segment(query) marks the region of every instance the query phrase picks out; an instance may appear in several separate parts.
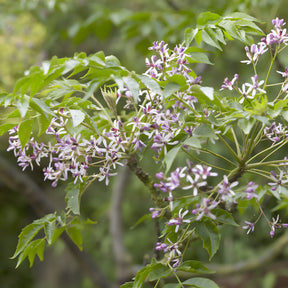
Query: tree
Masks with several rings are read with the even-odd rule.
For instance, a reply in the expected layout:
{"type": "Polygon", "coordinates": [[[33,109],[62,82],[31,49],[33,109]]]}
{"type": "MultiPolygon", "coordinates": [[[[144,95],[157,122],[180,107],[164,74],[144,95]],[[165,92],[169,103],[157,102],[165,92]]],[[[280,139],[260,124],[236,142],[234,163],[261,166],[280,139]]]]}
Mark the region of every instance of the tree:
{"type": "MultiPolygon", "coordinates": [[[[268,223],[271,237],[281,228],[285,228],[288,224],[279,223],[279,217],[275,215],[273,220],[262,207],[262,200],[270,195],[285,203],[286,166],[284,158],[279,158],[276,152],[286,145],[285,114],[286,70],[279,74],[284,77],[277,98],[270,98],[269,87],[273,87],[269,79],[272,69],[268,70],[266,79],[261,82],[257,70],[259,57],[263,58],[270,50],[272,55],[271,67],[279,53],[285,48],[286,38],[282,20],[273,20],[274,29],[263,41],[246,48],[247,62],[255,69],[251,81],[238,86],[239,76],[235,74],[233,80],[225,79],[222,89],[229,92],[225,98],[213,88],[201,85],[201,79],[190,67],[191,63],[210,63],[206,49],[190,46],[194,38],[199,44],[203,42],[220,50],[227,40],[237,39],[246,43],[251,43],[250,33],[254,34],[261,33],[253,17],[240,13],[223,16],[208,12],[198,16],[198,27],[185,30],[185,42],[170,50],[165,42],[155,42],[151,50],[158,54],[146,59],[148,69],[143,75],[131,72],[120,64],[117,58],[99,52],[89,56],[83,53],[77,54],[70,58],[53,58],[39,67],[32,67],[27,75],[16,83],[13,93],[2,93],[2,106],[12,107],[8,114],[9,122],[1,126],[2,133],[9,131],[9,150],[13,150],[22,168],[33,167],[47,157],[48,163],[44,169],[44,180],[51,180],[54,187],[71,176],[75,179],[67,186],[66,195],[67,209],[61,213],[50,213],[24,228],[19,237],[19,242],[14,257],[18,257],[18,266],[27,256],[32,266],[36,254],[41,260],[46,245],[51,245],[62,235],[68,236],[81,250],[82,246],[81,230],[84,223],[94,223],[80,217],[80,201],[83,194],[95,180],[103,181],[108,185],[111,177],[116,175],[118,166],[127,166],[149,189],[154,205],[151,209],[153,219],[161,223],[161,237],[156,245],[156,257],[137,273],[134,283],[127,283],[122,287],[141,287],[147,278],[154,286],[161,285],[163,280],[172,276],[179,281],[172,288],[185,285],[203,287],[218,287],[210,280],[198,277],[180,281],[178,272],[210,273],[201,261],[186,259],[185,253],[196,238],[200,238],[211,259],[218,249],[220,241],[219,225],[236,225],[230,209],[240,210],[252,203],[268,223]],[[141,159],[155,159],[158,172],[155,177],[142,166],[141,159]],[[259,175],[259,183],[249,181],[250,175],[259,175]],[[279,165],[284,169],[267,170],[279,165]],[[37,238],[40,231],[44,232],[44,237],[37,238]],[[51,138],[42,142],[37,137],[51,138]],[[239,97],[230,95],[234,89],[239,97]]],[[[260,218],[242,224],[251,233],[260,218]]]]}

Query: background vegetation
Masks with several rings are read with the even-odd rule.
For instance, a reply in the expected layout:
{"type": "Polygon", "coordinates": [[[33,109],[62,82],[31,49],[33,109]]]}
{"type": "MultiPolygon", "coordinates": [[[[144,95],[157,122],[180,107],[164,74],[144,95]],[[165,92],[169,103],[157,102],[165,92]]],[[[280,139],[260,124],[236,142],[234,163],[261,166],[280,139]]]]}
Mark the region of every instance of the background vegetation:
{"type": "MultiPolygon", "coordinates": [[[[165,40],[172,45],[183,41],[184,29],[195,25],[199,13],[209,11],[223,15],[233,12],[245,12],[263,21],[262,28],[265,32],[271,28],[271,20],[277,16],[288,20],[288,13],[284,1],[274,0],[195,1],[151,0],[121,1],[109,0],[103,1],[75,0],[19,0],[15,1],[1,0],[0,5],[0,90],[11,91],[16,81],[29,67],[55,55],[59,57],[71,56],[76,52],[94,53],[99,50],[104,50],[106,55],[115,54],[126,67],[140,73],[145,70],[145,57],[150,54],[147,49],[154,40],[165,40]]],[[[0,248],[0,287],[44,288],[49,287],[79,287],[84,288],[95,287],[89,270],[82,261],[86,254],[79,255],[69,247],[65,241],[60,241],[46,252],[44,262],[38,263],[30,270],[27,263],[15,270],[15,260],[8,259],[13,255],[17,241],[17,237],[23,227],[50,209],[64,209],[64,185],[53,189],[42,180],[41,169],[32,174],[27,171],[20,173],[12,153],[7,153],[7,136],[2,136],[0,144],[0,248]],[[34,187],[33,193],[27,193],[27,187],[34,187]]],[[[94,264],[94,268],[114,283],[128,279],[119,279],[119,269],[137,269],[153,256],[157,229],[149,219],[135,226],[135,219],[139,219],[147,213],[151,204],[149,195],[139,181],[124,171],[125,177],[120,175],[125,184],[121,201],[117,201],[110,195],[116,195],[120,179],[114,179],[113,188],[108,188],[100,183],[90,189],[83,201],[82,213],[98,223],[85,228],[84,247],[94,264]],[[123,249],[122,260],[111,252],[114,244],[111,234],[111,221],[114,202],[121,204],[123,227],[123,249]]],[[[272,243],[267,237],[266,227],[252,236],[246,236],[242,229],[224,230],[223,242],[214,260],[220,276],[214,280],[222,287],[244,287],[275,288],[288,287],[287,269],[288,265],[288,248],[276,253],[277,258],[264,265],[239,273],[233,269],[225,270],[227,263],[230,267],[242,260],[252,259],[264,253],[272,243]]],[[[223,48],[223,52],[211,51],[210,61],[216,65],[199,64],[195,67],[195,71],[202,75],[204,84],[220,88],[224,78],[242,70],[244,65],[238,62],[245,58],[244,47],[235,41],[231,41],[223,48]]],[[[208,262],[208,256],[199,243],[199,249],[190,252],[192,257],[208,262]]],[[[287,61],[284,55],[278,65],[285,67],[287,61]]],[[[143,159],[147,169],[154,169],[143,159]]],[[[6,117],[2,112],[1,121],[6,117]]],[[[252,209],[244,213],[254,213],[252,209]]]]}

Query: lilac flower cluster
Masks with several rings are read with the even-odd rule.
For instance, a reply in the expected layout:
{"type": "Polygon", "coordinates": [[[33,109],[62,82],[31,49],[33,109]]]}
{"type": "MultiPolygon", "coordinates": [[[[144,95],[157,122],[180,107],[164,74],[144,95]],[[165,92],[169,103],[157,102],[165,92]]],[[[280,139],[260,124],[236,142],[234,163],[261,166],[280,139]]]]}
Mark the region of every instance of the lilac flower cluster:
{"type": "MultiPolygon", "coordinates": [[[[200,221],[204,216],[215,220],[215,216],[211,211],[220,203],[212,200],[211,204],[209,199],[204,197],[201,204],[197,204],[195,209],[191,210],[185,209],[181,207],[178,212],[173,210],[177,210],[173,204],[174,198],[173,193],[176,189],[180,189],[189,191],[190,189],[193,197],[197,196],[200,191],[201,187],[207,186],[207,178],[210,177],[217,176],[217,172],[211,172],[212,168],[205,165],[201,165],[199,164],[195,165],[191,162],[187,160],[187,166],[177,168],[171,172],[169,177],[165,177],[163,172],[156,173],[156,177],[161,181],[159,183],[155,183],[154,186],[169,195],[164,199],[169,202],[169,207],[173,214],[172,218],[167,223],[168,226],[175,226],[175,233],[179,234],[182,229],[193,221],[200,221]]],[[[173,242],[169,239],[165,239],[170,243],[163,242],[165,243],[158,242],[156,245],[156,250],[161,250],[165,253],[168,253],[168,261],[174,263],[172,267],[177,267],[181,261],[182,253],[180,248],[181,244],[181,236],[179,236],[177,241],[173,242]]],[[[162,209],[150,208],[150,212],[152,212],[152,218],[160,217],[162,209]]]]}
{"type": "Polygon", "coordinates": [[[165,253],[169,253],[168,256],[168,262],[174,262],[174,264],[172,265],[174,268],[178,266],[180,264],[182,256],[182,252],[180,250],[180,245],[178,242],[174,243],[168,238],[167,237],[168,244],[166,243],[157,242],[156,245],[155,249],[159,251],[163,251],[165,253]]]}
{"type": "Polygon", "coordinates": [[[284,28],[282,27],[286,25],[286,22],[284,22],[284,19],[279,19],[277,16],[276,18],[272,20],[272,24],[274,27],[269,34],[265,37],[261,39],[261,42],[268,46],[284,44],[287,45],[288,39],[288,37],[286,33],[286,28],[284,28]]]}
{"type": "MultiPolygon", "coordinates": [[[[218,206],[219,202],[213,201],[210,204],[210,199],[204,197],[202,200],[202,204],[197,204],[195,209],[192,210],[192,216],[197,214],[197,218],[193,217],[189,219],[185,218],[189,212],[189,210],[181,208],[176,216],[170,219],[167,224],[169,226],[175,226],[175,233],[179,233],[181,225],[183,229],[184,224],[188,225],[193,221],[197,221],[201,220],[205,216],[215,221],[216,217],[211,211],[218,206]]],[[[165,242],[157,242],[155,249],[160,250],[168,254],[168,262],[172,262],[175,269],[180,263],[182,258],[181,245],[181,235],[176,242],[172,242],[168,237],[165,242]]],[[[152,208],[150,211],[153,211],[152,218],[154,215],[155,211],[159,211],[152,208]]]]}
{"type": "MultiPolygon", "coordinates": [[[[276,230],[278,230],[282,228],[288,228],[288,224],[286,223],[278,223],[279,219],[279,213],[276,218],[272,217],[272,221],[267,220],[270,227],[270,235],[272,239],[275,235],[276,230]]],[[[256,223],[249,222],[250,221],[245,221],[246,225],[242,226],[243,229],[247,230],[247,234],[251,233],[249,232],[254,232],[256,223]]]]}
{"type": "MultiPolygon", "coordinates": [[[[271,31],[266,37],[262,38],[260,42],[256,44],[252,44],[250,48],[247,46],[245,47],[246,55],[248,59],[240,62],[245,63],[248,65],[253,64],[255,72],[256,70],[255,68],[261,55],[265,54],[269,50],[276,45],[280,46],[282,44],[287,45],[288,41],[288,37],[286,33],[286,29],[282,27],[286,24],[283,19],[279,19],[278,17],[272,20],[272,23],[274,27],[271,31]]],[[[264,83],[264,80],[258,81],[258,75],[256,74],[251,77],[252,83],[243,83],[241,88],[238,87],[238,76],[236,73],[231,81],[226,77],[220,90],[226,89],[231,90],[235,90],[243,96],[240,98],[239,103],[243,103],[247,99],[254,99],[256,95],[260,94],[261,95],[266,93],[265,87],[261,88],[264,83]]],[[[288,86],[285,81],[282,86],[282,91],[286,93],[288,86]]],[[[285,72],[276,71],[286,78],[287,74],[286,70],[285,72]]]]}
{"type": "Polygon", "coordinates": [[[258,82],[258,76],[257,74],[251,77],[251,79],[252,83],[246,83],[248,82],[243,83],[241,88],[238,87],[238,78],[240,77],[236,73],[231,81],[227,78],[225,78],[220,90],[228,89],[229,90],[234,90],[238,91],[241,95],[239,102],[241,104],[243,103],[245,99],[254,99],[257,94],[266,94],[266,91],[260,87],[260,86],[264,84],[264,80],[262,80],[258,82]]]}
{"type": "Polygon", "coordinates": [[[165,199],[169,202],[170,210],[173,210],[173,192],[176,188],[180,188],[183,190],[192,190],[193,197],[197,195],[199,190],[202,187],[207,185],[207,181],[206,181],[209,176],[215,176],[219,175],[215,172],[211,172],[212,168],[207,166],[198,164],[193,167],[193,163],[187,160],[187,166],[183,167],[179,167],[170,173],[170,176],[166,178],[163,173],[157,173],[156,176],[160,181],[159,183],[155,183],[154,186],[159,189],[166,193],[167,192],[169,193],[169,197],[165,199]]]}
{"type": "MultiPolygon", "coordinates": [[[[148,68],[144,75],[156,80],[165,80],[174,75],[182,75],[186,78],[187,88],[185,91],[179,91],[175,92],[177,100],[168,108],[164,107],[162,96],[158,94],[152,89],[145,89],[140,91],[140,97],[143,97],[142,104],[139,105],[141,110],[137,117],[133,117],[127,125],[132,126],[131,143],[134,151],[145,146],[142,137],[146,136],[148,141],[152,140],[151,148],[155,151],[156,159],[162,153],[166,154],[169,146],[177,145],[179,142],[174,138],[182,131],[191,136],[194,127],[183,126],[183,122],[180,117],[184,112],[193,110],[196,102],[198,101],[196,97],[192,96],[191,90],[194,85],[198,85],[201,81],[201,77],[195,77],[191,76],[191,71],[188,66],[188,60],[190,56],[186,53],[187,48],[182,46],[177,46],[171,51],[165,41],[160,42],[154,42],[154,45],[149,49],[157,52],[159,56],[153,55],[150,60],[146,58],[146,64],[148,68]]],[[[118,97],[126,97],[127,101],[126,106],[131,106],[132,94],[126,86],[123,92],[118,89],[118,97]]]]}
{"type": "Polygon", "coordinates": [[[32,137],[22,149],[18,134],[18,128],[17,126],[10,130],[9,144],[8,151],[13,150],[15,155],[18,159],[18,163],[24,170],[29,166],[33,169],[34,162],[39,166],[42,158],[49,158],[49,165],[43,169],[44,173],[44,180],[51,180],[54,188],[60,180],[64,181],[68,179],[69,172],[75,178],[74,182],[79,181],[83,182],[83,178],[87,176],[87,171],[89,167],[99,166],[99,172],[91,176],[96,178],[100,181],[105,180],[106,185],[108,185],[110,176],[116,175],[116,173],[111,173],[111,170],[115,170],[117,165],[123,165],[120,161],[124,154],[125,150],[125,140],[123,140],[120,131],[122,123],[119,121],[114,121],[114,125],[107,133],[104,128],[104,132],[96,138],[92,135],[89,140],[84,139],[80,134],[70,135],[66,128],[70,112],[60,109],[60,118],[53,118],[46,132],[47,135],[53,136],[54,142],[50,141],[47,144],[39,143],[32,137]]]}
{"type": "Polygon", "coordinates": [[[269,126],[271,127],[265,127],[264,130],[264,135],[270,140],[274,143],[278,142],[284,138],[287,138],[288,136],[288,131],[284,125],[280,123],[276,126],[276,123],[274,122],[269,126]]]}

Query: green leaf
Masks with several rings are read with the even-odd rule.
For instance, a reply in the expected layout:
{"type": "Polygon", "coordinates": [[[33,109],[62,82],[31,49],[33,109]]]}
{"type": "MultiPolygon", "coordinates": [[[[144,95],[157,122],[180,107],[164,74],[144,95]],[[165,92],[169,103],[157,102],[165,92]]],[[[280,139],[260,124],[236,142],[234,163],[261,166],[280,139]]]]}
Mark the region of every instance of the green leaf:
{"type": "Polygon", "coordinates": [[[14,110],[10,113],[8,114],[7,118],[21,118],[21,115],[19,109],[16,109],[14,110]]]}
{"type": "Polygon", "coordinates": [[[181,146],[178,146],[174,147],[168,151],[168,152],[165,156],[164,161],[166,164],[166,174],[169,171],[178,153],[181,148],[181,146]]]}
{"type": "Polygon", "coordinates": [[[193,278],[191,278],[183,282],[184,285],[191,286],[199,288],[220,288],[215,282],[209,279],[197,277],[193,278]]]}
{"type": "Polygon", "coordinates": [[[206,96],[212,101],[214,100],[214,89],[211,87],[200,87],[201,92],[206,96]]]}
{"type": "Polygon", "coordinates": [[[22,147],[23,150],[23,148],[26,144],[30,138],[31,136],[33,125],[33,120],[29,120],[29,119],[20,123],[18,130],[19,139],[22,147]]]}
{"type": "Polygon", "coordinates": [[[227,211],[223,209],[218,208],[214,208],[216,209],[213,209],[213,213],[216,217],[216,220],[221,223],[231,225],[237,227],[239,226],[235,221],[232,215],[232,214],[227,211]]]}
{"type": "Polygon", "coordinates": [[[203,41],[211,46],[213,46],[222,51],[222,50],[221,46],[220,46],[217,38],[212,28],[206,27],[202,32],[202,39],[203,41]]]}
{"type": "Polygon", "coordinates": [[[34,261],[36,255],[39,257],[40,261],[43,261],[44,255],[45,244],[45,240],[43,239],[37,239],[30,243],[27,249],[29,249],[28,253],[28,257],[30,265],[32,268],[34,261]]]}
{"type": "Polygon", "coordinates": [[[42,135],[47,129],[49,126],[51,122],[50,119],[47,119],[46,116],[45,116],[41,114],[41,116],[40,114],[38,118],[37,116],[38,124],[38,136],[42,135]]]}
{"type": "Polygon", "coordinates": [[[220,235],[219,230],[215,224],[211,221],[210,220],[206,220],[204,221],[198,222],[196,225],[196,229],[195,231],[203,241],[203,246],[207,251],[209,255],[209,259],[210,261],[217,251],[219,247],[220,241],[220,235]]]}
{"type": "Polygon", "coordinates": [[[133,98],[135,103],[138,103],[139,93],[139,85],[135,79],[129,76],[125,77],[123,77],[123,79],[131,93],[132,93],[133,98]]]}
{"type": "Polygon", "coordinates": [[[151,272],[149,274],[149,279],[150,281],[154,281],[163,278],[168,277],[173,271],[167,266],[160,263],[154,264],[156,265],[151,266],[151,272]]]}
{"type": "Polygon", "coordinates": [[[169,83],[175,83],[179,84],[179,87],[180,85],[182,90],[187,89],[188,86],[187,85],[186,79],[183,75],[175,74],[171,76],[163,83],[167,85],[169,83]]]}
{"type": "Polygon", "coordinates": [[[187,28],[185,31],[184,40],[185,38],[185,46],[188,47],[189,47],[190,44],[193,40],[197,34],[199,30],[198,28],[193,29],[191,28],[187,28]]]}
{"type": "Polygon", "coordinates": [[[103,52],[104,51],[101,51],[88,57],[89,61],[89,64],[92,65],[98,64],[99,65],[102,67],[106,66],[105,65],[105,56],[103,52]]]}
{"type": "Polygon", "coordinates": [[[120,286],[120,288],[133,288],[133,282],[128,282],[120,286]]]}
{"type": "Polygon", "coordinates": [[[14,124],[4,124],[0,126],[0,136],[1,136],[7,132],[11,129],[17,125],[14,124]]]}
{"type": "Polygon", "coordinates": [[[74,128],[78,126],[83,122],[85,118],[85,114],[81,111],[79,110],[69,109],[71,117],[72,117],[72,121],[73,125],[74,128]]]}
{"type": "Polygon", "coordinates": [[[51,245],[52,243],[53,236],[55,232],[56,224],[56,219],[55,219],[51,221],[47,221],[49,222],[45,223],[44,228],[45,233],[48,244],[51,245]]]}
{"type": "Polygon", "coordinates": [[[241,41],[242,41],[242,39],[236,26],[234,22],[230,20],[223,20],[217,24],[221,27],[226,31],[226,33],[233,38],[237,39],[241,41]]]}
{"type": "Polygon", "coordinates": [[[23,228],[18,238],[19,238],[16,250],[14,254],[11,258],[12,259],[16,258],[26,247],[34,237],[43,227],[44,223],[38,222],[39,221],[35,221],[24,228],[23,228]]]}
{"type": "Polygon", "coordinates": [[[286,111],[282,111],[281,115],[288,123],[288,110],[284,110],[286,111]]]}
{"type": "Polygon", "coordinates": [[[29,243],[25,248],[20,254],[17,261],[16,268],[18,268],[20,264],[24,261],[27,256],[28,258],[30,263],[30,267],[32,267],[36,255],[38,255],[39,258],[42,262],[43,258],[45,245],[45,240],[43,239],[38,239],[29,243]]]}
{"type": "Polygon", "coordinates": [[[195,128],[193,132],[194,136],[211,138],[216,139],[217,139],[217,137],[213,129],[209,126],[211,125],[205,124],[201,124],[195,128]]]}
{"type": "Polygon", "coordinates": [[[209,103],[219,106],[217,107],[221,107],[223,106],[219,99],[214,95],[214,89],[211,87],[202,87],[197,85],[193,85],[195,86],[192,86],[191,90],[193,94],[191,95],[196,96],[200,103],[205,104],[209,103]]]}
{"type": "Polygon", "coordinates": [[[180,90],[181,86],[177,83],[173,82],[169,82],[165,87],[163,91],[163,93],[164,99],[165,99],[174,93],[180,90]]]}
{"type": "Polygon", "coordinates": [[[215,13],[212,13],[208,11],[206,12],[204,12],[199,15],[197,19],[197,24],[200,25],[205,25],[209,22],[217,22],[221,17],[221,16],[215,13]]]}
{"type": "Polygon", "coordinates": [[[27,90],[30,84],[30,80],[28,75],[27,77],[20,78],[16,83],[14,87],[13,94],[17,94],[16,93],[22,86],[21,93],[22,91],[21,95],[23,96],[27,90]]]}
{"type": "Polygon", "coordinates": [[[188,60],[188,63],[202,63],[206,64],[213,65],[213,64],[209,59],[207,55],[203,53],[190,53],[190,57],[186,60],[188,60]]]}
{"type": "Polygon", "coordinates": [[[201,148],[201,143],[199,139],[196,137],[192,136],[188,138],[183,142],[183,145],[186,145],[197,148],[201,148]]]}
{"type": "Polygon", "coordinates": [[[247,119],[243,118],[238,120],[238,124],[239,128],[243,130],[244,134],[248,135],[252,128],[253,128],[256,121],[255,118],[249,118],[247,119]]]}
{"type": "Polygon", "coordinates": [[[15,104],[18,109],[20,113],[22,118],[24,118],[28,110],[29,106],[29,97],[25,95],[21,96],[21,97],[17,99],[15,104]]]}
{"type": "Polygon", "coordinates": [[[43,74],[43,71],[40,71],[31,75],[30,84],[30,98],[31,98],[41,89],[43,85],[43,81],[45,77],[43,74]]]}
{"type": "Polygon", "coordinates": [[[143,285],[151,270],[151,265],[147,265],[147,266],[139,270],[136,275],[135,278],[133,286],[133,288],[142,288],[143,285]]]}
{"type": "MultiPolygon", "coordinates": [[[[220,28],[216,27],[212,29],[211,27],[210,30],[211,28],[214,36],[215,36],[218,41],[225,45],[226,43],[223,32],[220,28]]],[[[208,28],[206,29],[210,31],[208,28]]]]}
{"type": "Polygon", "coordinates": [[[80,215],[80,193],[79,186],[76,186],[68,185],[67,190],[66,188],[67,192],[65,198],[67,204],[67,208],[72,210],[72,212],[76,215],[80,215]]]}
{"type": "Polygon", "coordinates": [[[57,228],[55,229],[51,240],[51,244],[53,244],[61,235],[65,230],[66,228],[66,226],[61,226],[63,227],[57,228]]]}
{"type": "Polygon", "coordinates": [[[199,261],[191,260],[189,260],[182,263],[182,264],[177,267],[178,272],[179,271],[183,271],[191,273],[198,273],[196,274],[205,273],[215,273],[215,272],[210,270],[206,267],[199,261]]]}
{"type": "Polygon", "coordinates": [[[66,228],[66,231],[69,236],[73,242],[77,245],[77,246],[82,252],[83,246],[82,248],[83,240],[81,233],[81,228],[79,223],[77,224],[73,224],[70,226],[66,228]]]}
{"type": "Polygon", "coordinates": [[[54,116],[54,113],[50,110],[49,106],[47,106],[44,102],[37,98],[32,98],[30,101],[30,106],[36,111],[43,115],[48,119],[49,119],[49,116],[47,115],[51,115],[54,116]]]}
{"type": "Polygon", "coordinates": [[[162,287],[165,288],[180,288],[182,287],[178,284],[180,283],[168,283],[170,284],[166,284],[162,287]]]}
{"type": "Polygon", "coordinates": [[[241,12],[234,12],[230,14],[226,17],[228,18],[232,18],[237,19],[237,18],[242,20],[243,19],[255,22],[259,22],[264,24],[265,23],[258,20],[258,19],[245,13],[241,12]]]}
{"type": "Polygon", "coordinates": [[[159,95],[162,95],[162,91],[158,83],[153,79],[152,79],[149,77],[145,75],[139,75],[137,76],[138,78],[145,86],[153,91],[159,95]]]}

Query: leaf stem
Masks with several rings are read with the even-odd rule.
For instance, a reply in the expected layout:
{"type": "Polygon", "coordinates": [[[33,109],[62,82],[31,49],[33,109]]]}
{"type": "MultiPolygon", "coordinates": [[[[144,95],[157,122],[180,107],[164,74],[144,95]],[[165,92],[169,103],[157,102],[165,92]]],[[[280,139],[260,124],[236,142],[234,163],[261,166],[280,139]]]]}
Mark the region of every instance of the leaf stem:
{"type": "Polygon", "coordinates": [[[222,136],[218,134],[218,136],[220,140],[228,149],[234,157],[238,163],[242,163],[241,162],[238,156],[235,152],[231,147],[222,136]]]}

